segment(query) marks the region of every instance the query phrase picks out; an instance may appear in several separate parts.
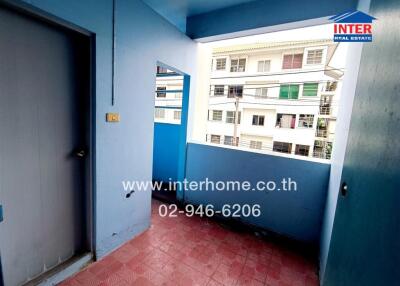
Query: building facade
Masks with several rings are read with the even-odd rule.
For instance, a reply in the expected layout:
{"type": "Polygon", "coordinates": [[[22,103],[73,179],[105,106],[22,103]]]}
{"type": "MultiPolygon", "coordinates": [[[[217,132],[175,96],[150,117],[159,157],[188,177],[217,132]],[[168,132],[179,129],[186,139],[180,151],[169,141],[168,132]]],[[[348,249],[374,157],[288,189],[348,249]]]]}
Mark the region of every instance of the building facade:
{"type": "Polygon", "coordinates": [[[211,66],[208,119],[206,141],[212,144],[223,144],[265,152],[279,152],[299,156],[314,157],[322,159],[330,159],[335,131],[337,109],[337,105],[340,95],[340,79],[343,73],[339,68],[328,66],[338,45],[329,40],[313,40],[307,41],[264,43],[251,44],[214,48],[211,66]]]}
{"type": "Polygon", "coordinates": [[[160,66],[157,66],[156,82],[155,99],[155,105],[154,120],[156,123],[177,124],[181,123],[182,104],[183,82],[183,76],[176,73],[160,66]]]}

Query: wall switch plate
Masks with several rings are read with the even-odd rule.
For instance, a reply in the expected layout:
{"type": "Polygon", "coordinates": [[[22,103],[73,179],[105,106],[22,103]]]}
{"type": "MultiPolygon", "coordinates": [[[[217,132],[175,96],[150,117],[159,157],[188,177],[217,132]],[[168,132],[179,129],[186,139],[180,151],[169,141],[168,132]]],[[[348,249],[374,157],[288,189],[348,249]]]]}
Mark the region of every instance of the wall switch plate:
{"type": "Polygon", "coordinates": [[[109,122],[120,122],[120,114],[118,113],[106,113],[106,121],[109,122]]]}

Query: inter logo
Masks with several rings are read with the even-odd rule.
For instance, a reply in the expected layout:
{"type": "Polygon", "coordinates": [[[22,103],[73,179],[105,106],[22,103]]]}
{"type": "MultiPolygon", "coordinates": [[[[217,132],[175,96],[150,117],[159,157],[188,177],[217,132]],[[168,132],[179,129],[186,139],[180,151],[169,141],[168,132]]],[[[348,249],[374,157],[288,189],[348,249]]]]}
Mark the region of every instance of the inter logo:
{"type": "Polygon", "coordinates": [[[339,14],[328,19],[334,21],[334,42],[372,42],[372,21],[377,19],[369,15],[359,11],[352,11],[339,14]]]}

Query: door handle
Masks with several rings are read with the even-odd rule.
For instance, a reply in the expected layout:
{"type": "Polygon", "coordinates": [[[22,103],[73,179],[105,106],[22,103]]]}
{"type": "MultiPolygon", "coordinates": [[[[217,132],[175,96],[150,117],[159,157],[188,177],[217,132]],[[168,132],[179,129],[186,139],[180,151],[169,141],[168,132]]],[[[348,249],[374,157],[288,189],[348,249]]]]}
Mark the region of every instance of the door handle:
{"type": "Polygon", "coordinates": [[[86,151],[84,149],[80,149],[75,152],[75,156],[79,158],[84,158],[86,155],[86,151]]]}
{"type": "Polygon", "coordinates": [[[343,197],[346,197],[348,193],[348,186],[346,182],[343,182],[341,186],[340,192],[343,197]]]}

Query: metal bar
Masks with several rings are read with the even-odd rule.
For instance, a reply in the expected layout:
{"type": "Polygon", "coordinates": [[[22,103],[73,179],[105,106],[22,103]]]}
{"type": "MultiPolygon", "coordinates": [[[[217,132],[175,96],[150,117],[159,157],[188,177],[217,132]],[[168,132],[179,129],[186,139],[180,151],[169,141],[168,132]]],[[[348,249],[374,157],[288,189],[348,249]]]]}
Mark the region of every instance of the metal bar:
{"type": "Polygon", "coordinates": [[[115,29],[116,9],[116,0],[113,0],[112,15],[112,60],[112,92],[111,105],[114,106],[115,102],[115,83],[114,85],[115,77],[115,60],[116,40],[115,29]]]}
{"type": "Polygon", "coordinates": [[[183,108],[180,106],[157,106],[156,104],[155,108],[171,109],[177,109],[181,110],[183,108]]]}

